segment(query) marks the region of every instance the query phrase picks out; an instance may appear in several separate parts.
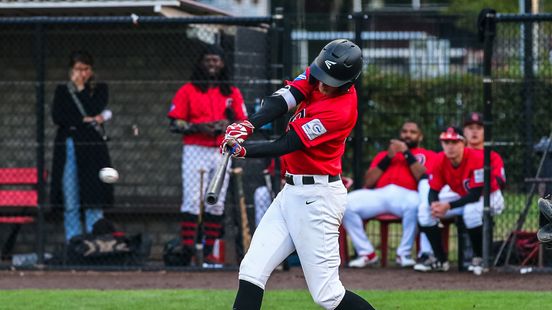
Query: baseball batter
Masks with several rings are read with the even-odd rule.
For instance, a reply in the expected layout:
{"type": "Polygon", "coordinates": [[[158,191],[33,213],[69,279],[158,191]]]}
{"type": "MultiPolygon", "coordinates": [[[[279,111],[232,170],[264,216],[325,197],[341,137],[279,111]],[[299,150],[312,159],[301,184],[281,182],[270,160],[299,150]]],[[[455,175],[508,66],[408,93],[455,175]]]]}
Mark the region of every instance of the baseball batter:
{"type": "Polygon", "coordinates": [[[403,267],[411,267],[417,262],[410,256],[417,229],[417,215],[419,203],[419,199],[417,190],[419,181],[425,173],[426,169],[425,165],[428,161],[428,157],[433,157],[434,153],[418,146],[424,136],[416,122],[405,122],[402,127],[400,133],[400,139],[392,139],[387,150],[377,154],[365,176],[365,188],[354,191],[349,194],[347,207],[344,217],[344,225],[358,254],[357,258],[349,262],[349,267],[361,268],[376,263],[378,259],[373,246],[366,235],[363,223],[364,219],[375,217],[380,214],[390,213],[402,218],[402,239],[397,251],[397,264],[403,267]]]}
{"type": "MultiPolygon", "coordinates": [[[[183,213],[181,225],[181,235],[182,245],[186,256],[191,256],[195,242],[200,204],[200,188],[205,190],[216,169],[220,160],[219,145],[223,139],[224,128],[232,121],[246,119],[244,102],[240,90],[228,83],[228,75],[224,62],[224,54],[222,49],[215,45],[209,45],[202,54],[191,76],[191,82],[185,84],[177,92],[173,99],[168,116],[171,120],[170,127],[171,131],[183,135],[182,172],[183,201],[180,209],[183,213]]],[[[215,240],[221,236],[225,194],[229,177],[227,177],[221,191],[220,198],[216,204],[205,206],[204,222],[205,240],[204,254],[205,258],[205,267],[209,267],[214,260],[211,255],[215,240]]]]}
{"type": "MultiPolygon", "coordinates": [[[[440,135],[440,139],[443,151],[437,155],[430,181],[430,187],[428,200],[429,205],[419,208],[418,219],[421,231],[426,233],[436,257],[414,266],[416,271],[447,271],[449,267],[448,260],[442,244],[442,237],[441,230],[438,225],[438,219],[451,217],[458,215],[462,216],[473,247],[474,255],[470,269],[477,273],[476,269],[481,268],[482,258],[482,235],[483,213],[483,200],[481,195],[484,183],[483,170],[483,156],[482,152],[465,147],[465,139],[459,128],[449,127],[440,135]],[[448,184],[450,191],[439,193],[448,184]]],[[[491,177],[491,202],[499,204],[504,202],[496,180],[491,177]]]]}
{"type": "Polygon", "coordinates": [[[342,157],[345,147],[345,141],[355,125],[357,117],[357,96],[353,84],[360,74],[362,67],[361,49],[349,40],[335,40],[326,45],[306,71],[285,87],[264,99],[263,107],[246,121],[229,125],[221,148],[230,147],[234,157],[251,157],[282,156],[286,169],[286,184],[269,207],[254,234],[250,248],[240,265],[238,290],[233,309],[260,309],[265,285],[272,271],[293,251],[297,251],[309,290],[315,302],[326,309],[373,309],[370,304],[360,297],[344,288],[339,278],[338,271],[340,263],[338,244],[339,229],[345,208],[347,192],[340,178],[342,157]],[[284,135],[275,141],[251,146],[241,144],[254,130],[295,108],[295,112],[284,135]]]}

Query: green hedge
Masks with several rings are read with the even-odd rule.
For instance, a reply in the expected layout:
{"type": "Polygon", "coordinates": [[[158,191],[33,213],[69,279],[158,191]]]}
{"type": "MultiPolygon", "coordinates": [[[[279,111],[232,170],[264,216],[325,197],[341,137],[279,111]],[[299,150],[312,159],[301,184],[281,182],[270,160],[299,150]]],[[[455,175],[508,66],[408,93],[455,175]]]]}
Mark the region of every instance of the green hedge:
{"type": "MultiPolygon", "coordinates": [[[[406,75],[383,73],[376,68],[371,68],[363,74],[364,98],[361,102],[365,108],[363,131],[365,137],[363,167],[367,168],[371,160],[376,153],[387,148],[389,139],[396,137],[403,122],[407,120],[414,120],[421,125],[425,136],[423,146],[436,151],[440,150],[438,135],[443,128],[452,124],[461,126],[464,115],[471,111],[483,111],[482,76],[473,74],[453,75],[437,78],[415,79],[406,75]]],[[[493,85],[493,140],[499,144],[495,148],[504,158],[509,183],[512,188],[519,189],[523,188],[523,178],[534,174],[540,157],[532,152],[532,146],[543,136],[548,136],[551,122],[548,118],[552,105],[550,101],[552,94],[551,80],[545,79],[535,80],[528,84],[533,90],[532,116],[528,119],[524,116],[525,94],[526,87],[521,79],[496,79],[493,85]],[[526,141],[527,123],[533,132],[533,141],[526,141]],[[529,161],[531,169],[527,172],[523,171],[523,161],[529,161]]],[[[351,169],[353,146],[350,142],[346,153],[345,168],[346,174],[352,174],[351,169]]]]}

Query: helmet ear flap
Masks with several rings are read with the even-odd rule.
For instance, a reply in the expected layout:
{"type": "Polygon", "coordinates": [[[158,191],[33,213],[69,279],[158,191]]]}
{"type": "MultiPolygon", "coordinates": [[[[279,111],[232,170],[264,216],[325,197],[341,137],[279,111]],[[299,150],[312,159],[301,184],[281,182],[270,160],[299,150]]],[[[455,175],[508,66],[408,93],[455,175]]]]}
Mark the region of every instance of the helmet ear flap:
{"type": "Polygon", "coordinates": [[[349,82],[339,87],[339,91],[342,92],[347,92],[350,87],[354,84],[353,82],[349,82]]]}

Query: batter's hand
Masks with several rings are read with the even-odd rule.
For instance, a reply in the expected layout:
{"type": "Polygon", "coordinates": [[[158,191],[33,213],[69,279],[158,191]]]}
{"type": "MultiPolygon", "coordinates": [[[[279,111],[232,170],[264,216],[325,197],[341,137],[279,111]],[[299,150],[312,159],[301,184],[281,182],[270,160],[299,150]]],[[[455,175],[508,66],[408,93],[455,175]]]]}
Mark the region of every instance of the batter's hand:
{"type": "Polygon", "coordinates": [[[443,218],[448,210],[450,210],[450,204],[447,202],[440,202],[436,201],[431,204],[431,213],[433,217],[438,218],[443,218]]]}
{"type": "Polygon", "coordinates": [[[244,121],[239,123],[234,123],[228,126],[226,130],[224,138],[221,144],[221,153],[226,151],[227,146],[231,148],[234,144],[241,144],[253,133],[254,127],[249,121],[244,121]]]}
{"type": "Polygon", "coordinates": [[[250,122],[246,120],[246,121],[230,124],[226,129],[224,140],[227,141],[234,140],[240,144],[244,142],[254,131],[254,126],[250,122]]]}
{"type": "Polygon", "coordinates": [[[245,158],[246,152],[246,151],[245,147],[244,147],[238,143],[232,140],[230,141],[229,141],[223,146],[227,152],[230,152],[231,156],[235,158],[239,158],[241,159],[245,158]]]}

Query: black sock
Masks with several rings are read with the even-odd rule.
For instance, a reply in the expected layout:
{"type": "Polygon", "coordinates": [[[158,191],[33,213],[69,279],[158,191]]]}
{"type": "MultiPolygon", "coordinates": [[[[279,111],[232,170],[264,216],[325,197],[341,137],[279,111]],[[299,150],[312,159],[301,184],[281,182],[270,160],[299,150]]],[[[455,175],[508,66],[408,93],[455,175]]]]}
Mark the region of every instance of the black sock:
{"type": "Polygon", "coordinates": [[[473,250],[474,254],[474,257],[482,257],[482,239],[483,237],[482,226],[479,226],[474,228],[468,229],[467,230],[473,250]]]}
{"type": "Polygon", "coordinates": [[[261,307],[264,290],[257,286],[247,281],[243,280],[239,280],[239,288],[235,300],[233,307],[233,310],[259,310],[261,307]]]}
{"type": "Polygon", "coordinates": [[[361,297],[354,293],[350,291],[346,290],[345,294],[341,302],[335,309],[336,310],[346,310],[350,309],[359,310],[374,310],[374,308],[365,300],[361,297]]]}
{"type": "Polygon", "coordinates": [[[443,262],[447,261],[448,259],[443,247],[442,234],[442,229],[438,227],[438,224],[433,226],[425,226],[427,227],[421,226],[419,227],[421,231],[425,233],[431,245],[435,255],[438,261],[443,262]]]}

